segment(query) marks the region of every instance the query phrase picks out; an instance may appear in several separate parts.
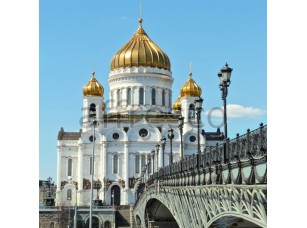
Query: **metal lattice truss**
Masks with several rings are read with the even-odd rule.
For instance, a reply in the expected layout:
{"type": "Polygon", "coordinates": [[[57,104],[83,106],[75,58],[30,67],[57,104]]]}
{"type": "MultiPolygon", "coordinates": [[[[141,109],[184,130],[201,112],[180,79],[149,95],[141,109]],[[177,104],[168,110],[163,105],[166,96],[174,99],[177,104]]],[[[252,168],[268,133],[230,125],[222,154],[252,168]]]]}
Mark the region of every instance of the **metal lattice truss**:
{"type": "Polygon", "coordinates": [[[142,196],[134,211],[134,216],[141,219],[142,225],[146,223],[145,220],[146,216],[145,214],[147,202],[153,199],[160,201],[163,205],[167,207],[181,228],[198,227],[208,227],[221,218],[234,217],[243,219],[251,222],[260,227],[266,227],[267,193],[267,185],[223,185],[174,187],[168,186],[159,187],[157,184],[154,188],[147,189],[142,196]]]}

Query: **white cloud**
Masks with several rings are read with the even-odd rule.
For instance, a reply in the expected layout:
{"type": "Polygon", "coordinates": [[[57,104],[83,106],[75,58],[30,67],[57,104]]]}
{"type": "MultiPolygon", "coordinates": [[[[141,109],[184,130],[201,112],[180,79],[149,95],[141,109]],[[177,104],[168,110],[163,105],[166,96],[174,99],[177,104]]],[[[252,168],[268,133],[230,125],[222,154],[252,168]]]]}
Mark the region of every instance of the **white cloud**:
{"type": "MultiPolygon", "coordinates": [[[[231,118],[250,117],[256,117],[261,116],[265,114],[265,111],[261,109],[252,107],[246,107],[236,104],[228,104],[227,107],[227,117],[231,118]]],[[[211,115],[213,117],[222,117],[223,115],[223,107],[216,107],[218,108],[213,108],[206,112],[207,117],[209,115],[211,115]]]]}

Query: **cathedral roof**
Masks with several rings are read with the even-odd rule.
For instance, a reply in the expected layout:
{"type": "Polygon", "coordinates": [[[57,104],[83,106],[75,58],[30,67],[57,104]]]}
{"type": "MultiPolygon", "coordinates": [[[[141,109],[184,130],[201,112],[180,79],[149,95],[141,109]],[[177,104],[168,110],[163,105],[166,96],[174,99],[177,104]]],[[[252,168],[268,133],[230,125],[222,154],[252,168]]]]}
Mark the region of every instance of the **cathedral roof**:
{"type": "Polygon", "coordinates": [[[180,95],[174,103],[173,106],[173,110],[176,111],[180,111],[181,109],[181,97],[180,95]]]}
{"type": "Polygon", "coordinates": [[[58,140],[79,140],[79,139],[81,136],[82,131],[81,128],[79,132],[65,132],[63,128],[61,126],[61,128],[58,134],[58,140]]]}
{"type": "Polygon", "coordinates": [[[192,73],[190,73],[190,77],[189,78],[182,88],[181,87],[180,92],[181,96],[192,97],[200,97],[202,90],[198,84],[194,81],[192,77],[192,73]]]}
{"type": "Polygon", "coordinates": [[[95,72],[92,72],[92,77],[87,84],[83,87],[82,91],[83,91],[84,96],[102,96],[104,92],[104,88],[102,86],[96,79],[94,75],[95,75],[95,72]]]}
{"type": "Polygon", "coordinates": [[[120,68],[133,67],[138,67],[140,66],[145,67],[160,68],[165,69],[171,71],[171,66],[170,61],[168,57],[149,37],[142,27],[142,19],[138,19],[140,24],[138,29],[133,36],[112,58],[110,66],[111,70],[115,70],[120,68]]]}

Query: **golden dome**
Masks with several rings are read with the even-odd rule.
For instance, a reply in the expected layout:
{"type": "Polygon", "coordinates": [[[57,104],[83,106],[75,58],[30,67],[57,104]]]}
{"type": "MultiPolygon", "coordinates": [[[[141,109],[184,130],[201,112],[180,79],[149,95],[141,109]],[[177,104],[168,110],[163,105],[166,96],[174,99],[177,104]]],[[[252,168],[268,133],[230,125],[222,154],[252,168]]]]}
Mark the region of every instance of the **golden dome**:
{"type": "Polygon", "coordinates": [[[181,109],[181,97],[180,95],[174,103],[173,106],[173,110],[176,111],[180,111],[181,109]]]}
{"type": "Polygon", "coordinates": [[[181,96],[194,97],[200,97],[200,96],[202,92],[201,88],[200,88],[192,78],[192,73],[190,73],[190,78],[188,80],[181,89],[180,92],[181,96]]]}
{"type": "Polygon", "coordinates": [[[111,70],[128,67],[137,67],[141,66],[146,67],[153,67],[162,68],[170,71],[171,69],[170,61],[167,55],[150,39],[142,27],[142,19],[138,19],[140,24],[138,29],[133,36],[112,58],[110,66],[111,70]]]}
{"type": "Polygon", "coordinates": [[[95,75],[95,72],[92,72],[92,77],[87,84],[83,87],[82,91],[83,91],[84,96],[102,96],[104,92],[104,88],[102,86],[96,79],[94,75],[95,75]]]}

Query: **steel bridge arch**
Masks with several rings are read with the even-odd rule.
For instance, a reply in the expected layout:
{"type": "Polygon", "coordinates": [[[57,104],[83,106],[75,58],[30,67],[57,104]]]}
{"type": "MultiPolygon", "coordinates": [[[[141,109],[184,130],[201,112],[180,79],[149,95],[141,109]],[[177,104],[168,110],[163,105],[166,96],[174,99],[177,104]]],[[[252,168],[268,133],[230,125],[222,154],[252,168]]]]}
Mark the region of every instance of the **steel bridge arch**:
{"type": "Polygon", "coordinates": [[[141,227],[147,227],[146,224],[146,216],[145,212],[147,211],[147,206],[149,202],[153,200],[157,201],[162,205],[169,211],[172,216],[172,217],[179,226],[180,227],[181,227],[179,222],[180,220],[180,218],[176,214],[172,213],[170,205],[167,201],[166,203],[166,199],[160,195],[153,194],[150,198],[146,198],[142,200],[142,207],[137,210],[135,210],[134,217],[135,217],[135,221],[141,220],[141,227]]]}
{"type": "Polygon", "coordinates": [[[212,185],[210,186],[163,187],[159,189],[156,187],[152,187],[146,190],[137,203],[135,209],[135,215],[138,215],[141,219],[143,225],[145,225],[145,211],[150,200],[157,200],[168,209],[176,222],[181,228],[190,227],[209,227],[220,218],[230,216],[240,218],[253,223],[261,227],[266,227],[266,185],[243,185],[239,186],[231,185],[212,185]]]}

